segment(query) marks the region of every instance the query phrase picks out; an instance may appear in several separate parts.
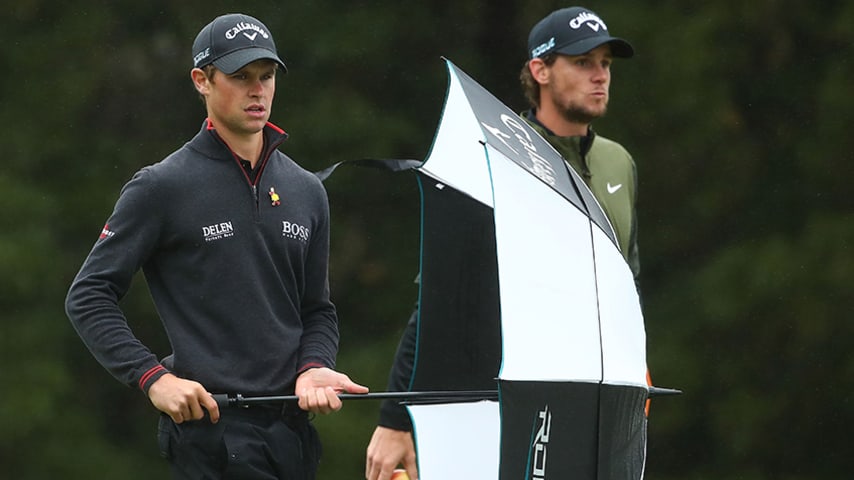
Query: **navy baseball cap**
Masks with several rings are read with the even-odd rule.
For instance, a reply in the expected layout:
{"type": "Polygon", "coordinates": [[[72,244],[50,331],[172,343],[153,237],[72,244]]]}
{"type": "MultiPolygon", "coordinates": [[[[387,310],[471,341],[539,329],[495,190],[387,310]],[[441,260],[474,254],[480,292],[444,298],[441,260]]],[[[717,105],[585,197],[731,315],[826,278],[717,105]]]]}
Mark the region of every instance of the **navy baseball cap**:
{"type": "Polygon", "coordinates": [[[287,69],[283,61],[279,58],[273,38],[266,26],[256,18],[243,14],[228,14],[217,17],[200,31],[194,42],[192,51],[194,68],[199,68],[212,64],[218,69],[226,74],[232,74],[246,65],[257,60],[266,59],[274,61],[280,65],[286,73],[287,69]]]}
{"type": "Polygon", "coordinates": [[[610,44],[612,53],[615,57],[628,58],[632,57],[634,53],[633,47],[625,40],[610,36],[607,26],[601,18],[591,10],[581,7],[570,7],[554,11],[536,24],[531,30],[528,40],[528,51],[529,59],[537,58],[553,52],[568,55],[579,55],[584,54],[605,43],[610,44]]]}

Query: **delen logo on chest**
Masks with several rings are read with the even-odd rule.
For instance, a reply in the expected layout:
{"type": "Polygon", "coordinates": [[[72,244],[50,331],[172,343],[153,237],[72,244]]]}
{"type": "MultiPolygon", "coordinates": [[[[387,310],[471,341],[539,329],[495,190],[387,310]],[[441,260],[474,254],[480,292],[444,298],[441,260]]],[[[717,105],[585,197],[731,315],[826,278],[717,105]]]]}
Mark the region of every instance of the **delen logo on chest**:
{"type": "Polygon", "coordinates": [[[231,221],[229,221],[202,227],[203,238],[207,242],[215,241],[234,236],[234,228],[231,221]]]}

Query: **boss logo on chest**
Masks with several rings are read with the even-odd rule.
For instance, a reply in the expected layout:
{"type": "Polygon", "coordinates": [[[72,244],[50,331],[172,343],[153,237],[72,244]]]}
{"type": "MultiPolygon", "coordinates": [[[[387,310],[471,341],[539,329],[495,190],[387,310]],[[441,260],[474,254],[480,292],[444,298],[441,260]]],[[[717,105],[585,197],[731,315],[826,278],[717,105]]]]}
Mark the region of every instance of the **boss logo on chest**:
{"type": "Polygon", "coordinates": [[[282,236],[287,238],[299,240],[306,243],[309,240],[311,231],[309,228],[295,222],[283,221],[282,224],[282,236]]]}

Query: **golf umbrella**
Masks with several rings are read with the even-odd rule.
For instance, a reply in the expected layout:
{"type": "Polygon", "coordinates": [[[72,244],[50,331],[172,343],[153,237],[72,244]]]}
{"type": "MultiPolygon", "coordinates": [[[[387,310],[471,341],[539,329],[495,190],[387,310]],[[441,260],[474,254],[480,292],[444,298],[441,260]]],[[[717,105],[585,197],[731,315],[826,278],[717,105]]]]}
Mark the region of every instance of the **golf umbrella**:
{"type": "Polygon", "coordinates": [[[648,395],[644,323],[632,272],[621,253],[612,226],[588,188],[557,152],[518,116],[448,60],[449,87],[438,130],[426,161],[397,163],[397,168],[415,170],[422,195],[421,271],[416,354],[410,390],[498,390],[498,399],[408,404],[418,451],[420,479],[433,480],[456,478],[501,479],[637,479],[643,477],[646,423],[644,408],[648,395]]]}

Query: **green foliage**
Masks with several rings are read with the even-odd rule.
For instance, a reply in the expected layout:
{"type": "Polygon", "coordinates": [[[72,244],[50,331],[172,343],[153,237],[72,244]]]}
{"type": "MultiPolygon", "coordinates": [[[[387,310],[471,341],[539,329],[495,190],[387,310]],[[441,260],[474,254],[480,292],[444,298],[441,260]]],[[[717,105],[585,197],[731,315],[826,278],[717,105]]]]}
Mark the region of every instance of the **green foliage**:
{"type": "MultiPolygon", "coordinates": [[[[650,367],[656,384],[684,389],[684,396],[653,401],[647,479],[825,479],[848,478],[848,427],[854,420],[850,397],[854,363],[849,354],[854,222],[850,182],[854,175],[854,98],[849,84],[854,72],[854,3],[835,0],[818,4],[774,1],[705,3],[615,1],[593,6],[607,21],[612,32],[633,42],[637,57],[614,63],[610,114],[595,125],[598,132],[623,143],[637,159],[640,175],[640,230],[650,367]]],[[[0,140],[6,151],[0,184],[0,306],[5,313],[1,327],[0,466],[9,478],[165,478],[166,470],[153,442],[157,415],[142,395],[113,381],[90,356],[65,318],[62,305],[66,289],[108,215],[122,185],[139,167],[159,160],[198,131],[204,112],[188,80],[191,38],[213,15],[247,8],[239,2],[102,2],[82,0],[59,6],[41,0],[21,0],[6,8],[0,22],[4,42],[0,62],[7,74],[0,79],[0,140]]],[[[440,56],[449,58],[517,111],[525,107],[517,82],[529,27],[547,12],[566,5],[555,1],[497,3],[471,0],[416,2],[314,0],[291,2],[255,2],[247,12],[262,18],[274,33],[290,72],[279,79],[273,120],[291,134],[284,150],[311,171],[351,158],[424,158],[429,150],[448,82],[440,56]]],[[[415,297],[414,275],[418,268],[418,193],[412,176],[343,167],[326,183],[332,208],[332,283],[342,325],[341,370],[377,391],[383,390],[392,354],[415,297]]],[[[316,419],[326,446],[320,478],[360,478],[378,405],[353,401],[337,414],[316,419]]],[[[134,331],[161,355],[169,350],[141,278],[123,302],[134,331]]]]}
{"type": "Polygon", "coordinates": [[[688,473],[701,472],[719,477],[729,471],[745,471],[759,463],[768,478],[838,478],[847,461],[837,443],[854,417],[846,389],[854,364],[845,346],[854,329],[848,322],[841,322],[841,314],[854,307],[847,285],[854,280],[854,273],[848,267],[854,259],[854,215],[816,214],[807,219],[803,230],[791,236],[751,241],[719,251],[703,268],[674,277],[672,286],[651,295],[656,317],[662,319],[648,328],[653,351],[653,376],[681,386],[686,392],[685,403],[668,399],[656,402],[651,419],[652,432],[661,451],[651,453],[653,465],[682,479],[688,473]],[[673,290],[684,292],[678,298],[662,298],[673,290]],[[793,438],[813,439],[797,443],[793,438]]]}

